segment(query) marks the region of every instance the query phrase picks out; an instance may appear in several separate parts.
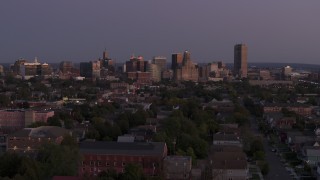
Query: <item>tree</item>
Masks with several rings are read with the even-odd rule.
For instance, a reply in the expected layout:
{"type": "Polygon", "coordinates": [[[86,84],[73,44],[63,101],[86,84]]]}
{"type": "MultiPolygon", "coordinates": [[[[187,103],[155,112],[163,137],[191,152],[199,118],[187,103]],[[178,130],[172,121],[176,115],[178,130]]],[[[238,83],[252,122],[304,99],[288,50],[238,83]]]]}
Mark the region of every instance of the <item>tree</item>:
{"type": "Polygon", "coordinates": [[[120,177],[121,180],[141,180],[146,179],[146,178],[143,173],[143,169],[142,169],[141,165],[133,164],[127,164],[125,167],[124,172],[120,177]]]}
{"type": "Polygon", "coordinates": [[[72,147],[65,145],[58,145],[50,143],[44,145],[42,145],[44,146],[40,149],[36,159],[39,163],[42,174],[42,179],[44,179],[58,175],[59,176],[73,176],[77,174],[78,169],[78,165],[80,157],[78,149],[74,147],[72,147]]]}
{"type": "Polygon", "coordinates": [[[8,96],[1,94],[0,95],[0,107],[7,107],[10,103],[10,98],[8,96]]]}
{"type": "Polygon", "coordinates": [[[37,180],[41,179],[40,176],[41,174],[38,162],[28,157],[19,156],[18,154],[12,153],[4,153],[0,158],[0,175],[1,179],[4,179],[4,177],[7,177],[7,179],[28,179],[37,180]]]}
{"type": "Polygon", "coordinates": [[[253,153],[253,156],[255,160],[264,160],[265,159],[265,155],[264,151],[257,151],[253,153]]]}
{"type": "Polygon", "coordinates": [[[75,148],[76,148],[78,144],[75,138],[68,134],[65,134],[63,137],[63,139],[61,143],[61,145],[65,146],[69,146],[75,148]]]}
{"type": "Polygon", "coordinates": [[[49,117],[47,121],[48,125],[51,126],[55,126],[62,127],[62,125],[60,119],[56,116],[51,116],[53,117],[49,117]]]}
{"type": "Polygon", "coordinates": [[[262,151],[262,152],[264,151],[263,144],[261,140],[262,139],[255,139],[255,140],[251,142],[250,147],[251,154],[254,154],[255,152],[262,151]]]}

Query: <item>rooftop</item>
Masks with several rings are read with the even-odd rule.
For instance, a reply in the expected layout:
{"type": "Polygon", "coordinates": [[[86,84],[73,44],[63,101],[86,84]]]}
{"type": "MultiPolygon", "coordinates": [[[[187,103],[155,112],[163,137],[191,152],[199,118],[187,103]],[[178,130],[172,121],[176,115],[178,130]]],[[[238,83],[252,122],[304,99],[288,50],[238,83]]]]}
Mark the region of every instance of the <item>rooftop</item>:
{"type": "Polygon", "coordinates": [[[85,142],[81,143],[79,148],[81,153],[86,153],[103,154],[124,155],[134,155],[139,156],[137,155],[150,156],[163,156],[166,148],[166,144],[163,142],[150,142],[146,143],[142,142],[113,142],[98,141],[94,142],[85,142]]]}

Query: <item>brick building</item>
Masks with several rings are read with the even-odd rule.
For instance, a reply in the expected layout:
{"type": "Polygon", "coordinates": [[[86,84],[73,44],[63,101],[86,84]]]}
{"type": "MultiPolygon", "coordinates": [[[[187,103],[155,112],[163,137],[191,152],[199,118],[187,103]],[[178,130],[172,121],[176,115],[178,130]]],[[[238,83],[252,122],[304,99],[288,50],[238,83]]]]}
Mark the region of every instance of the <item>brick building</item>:
{"type": "Polygon", "coordinates": [[[2,131],[8,132],[18,130],[28,126],[29,125],[35,122],[47,122],[47,118],[54,116],[54,111],[43,111],[23,110],[0,110],[0,127],[2,131]]]}
{"type": "Polygon", "coordinates": [[[93,176],[97,176],[100,172],[113,169],[118,173],[122,173],[124,169],[127,164],[139,164],[142,166],[144,174],[148,176],[159,176],[162,171],[162,166],[163,160],[167,155],[167,147],[165,143],[161,142],[142,143],[132,142],[84,142],[80,144],[80,152],[83,156],[82,161],[79,168],[79,175],[82,176],[86,175],[93,176]]]}
{"type": "Polygon", "coordinates": [[[33,153],[37,151],[44,143],[51,142],[58,144],[60,144],[63,139],[63,136],[70,133],[69,131],[63,128],[54,126],[40,126],[42,127],[32,128],[25,128],[12,134],[8,135],[7,140],[7,151],[11,152],[24,153],[33,153]]]}

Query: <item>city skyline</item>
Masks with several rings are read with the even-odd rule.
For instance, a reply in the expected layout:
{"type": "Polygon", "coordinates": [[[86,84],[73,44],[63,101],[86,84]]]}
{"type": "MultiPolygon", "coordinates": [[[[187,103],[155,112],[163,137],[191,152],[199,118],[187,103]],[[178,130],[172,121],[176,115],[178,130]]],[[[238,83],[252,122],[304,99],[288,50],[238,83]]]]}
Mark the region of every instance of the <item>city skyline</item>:
{"type": "Polygon", "coordinates": [[[136,1],[132,2],[128,1],[89,2],[85,1],[67,1],[43,2],[35,0],[26,2],[18,0],[16,1],[2,2],[0,8],[0,20],[3,25],[0,31],[1,40],[0,45],[0,63],[10,63],[22,57],[32,61],[37,56],[41,62],[56,63],[66,60],[77,62],[82,62],[95,60],[102,56],[101,52],[105,49],[109,52],[109,57],[119,62],[124,62],[128,60],[131,54],[142,55],[147,60],[151,60],[153,56],[164,56],[170,59],[172,53],[188,50],[192,53],[193,61],[199,63],[204,62],[221,61],[229,63],[233,63],[233,44],[244,43],[251,49],[248,55],[248,63],[265,62],[298,63],[319,64],[320,56],[317,49],[316,42],[320,41],[319,31],[320,27],[316,20],[320,15],[318,9],[320,2],[316,1],[303,2],[297,0],[280,2],[276,1],[258,2],[251,0],[245,2],[221,1],[216,2],[208,1],[168,1],[154,2],[136,1]]]}

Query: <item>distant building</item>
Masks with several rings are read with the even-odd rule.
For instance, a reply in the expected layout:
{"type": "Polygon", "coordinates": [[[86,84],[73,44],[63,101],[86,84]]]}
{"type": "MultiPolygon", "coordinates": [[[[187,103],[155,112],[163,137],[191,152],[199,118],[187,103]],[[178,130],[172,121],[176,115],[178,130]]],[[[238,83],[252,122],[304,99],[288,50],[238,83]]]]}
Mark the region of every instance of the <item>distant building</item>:
{"type": "MultiPolygon", "coordinates": [[[[199,79],[199,73],[198,68],[191,60],[191,53],[187,51],[185,51],[183,55],[183,57],[181,66],[176,68],[174,72],[174,79],[177,81],[198,81],[199,79]]],[[[176,64],[177,66],[180,64],[176,64]]]]}
{"type": "Polygon", "coordinates": [[[128,79],[129,79],[142,83],[150,83],[151,81],[151,73],[149,72],[142,72],[138,71],[136,72],[129,72],[127,73],[128,79]]]}
{"type": "Polygon", "coordinates": [[[235,76],[242,78],[246,78],[247,76],[248,69],[247,66],[247,53],[248,49],[246,45],[244,44],[238,44],[234,46],[234,72],[235,76]]]}
{"type": "Polygon", "coordinates": [[[284,80],[290,79],[290,77],[293,71],[292,67],[288,66],[286,66],[282,68],[282,79],[286,79],[284,80]]]}
{"type": "Polygon", "coordinates": [[[175,71],[177,68],[181,67],[183,59],[183,55],[180,53],[175,53],[177,54],[172,54],[172,69],[175,73],[175,71]]]}
{"type": "Polygon", "coordinates": [[[98,175],[101,171],[114,170],[118,173],[122,173],[124,169],[127,164],[138,164],[142,165],[142,168],[145,175],[150,176],[159,176],[162,172],[163,163],[163,159],[167,156],[167,147],[165,143],[161,142],[135,143],[137,142],[103,142],[85,142],[81,143],[79,149],[81,154],[83,158],[79,168],[79,175],[81,176],[85,175],[94,176],[98,175]]]}
{"type": "Polygon", "coordinates": [[[92,76],[92,64],[89,62],[81,62],[80,65],[80,76],[88,78],[91,78],[92,76]]]}
{"type": "Polygon", "coordinates": [[[87,78],[100,78],[100,62],[98,61],[93,61],[89,62],[81,62],[80,65],[80,76],[87,78]]]}
{"type": "Polygon", "coordinates": [[[73,69],[73,63],[70,61],[62,61],[59,66],[59,70],[64,74],[68,73],[72,73],[73,69]]]}
{"type": "Polygon", "coordinates": [[[161,67],[157,64],[152,63],[148,63],[147,68],[147,72],[150,72],[151,76],[151,80],[155,82],[159,82],[161,79],[161,67]]]}
{"type": "Polygon", "coordinates": [[[47,118],[54,116],[54,111],[43,111],[23,110],[0,110],[0,129],[4,131],[12,131],[21,129],[28,126],[33,123],[36,122],[47,122],[47,118]]]}
{"type": "Polygon", "coordinates": [[[26,80],[36,76],[41,76],[45,77],[48,76],[52,74],[52,69],[50,65],[46,63],[41,64],[41,63],[38,62],[37,58],[35,58],[34,62],[27,62],[26,60],[22,59],[17,60],[13,66],[12,69],[14,74],[17,75],[21,75],[23,79],[27,79],[26,80]]]}
{"type": "Polygon", "coordinates": [[[259,70],[259,75],[261,80],[271,80],[272,78],[271,79],[271,74],[269,70],[263,69],[265,70],[259,70]]]}
{"type": "Polygon", "coordinates": [[[40,126],[42,127],[32,128],[26,128],[9,135],[8,134],[7,141],[7,151],[11,152],[22,153],[33,153],[37,152],[42,145],[46,143],[51,142],[58,144],[62,143],[63,137],[63,136],[70,133],[69,131],[63,128],[54,126],[40,126]]]}
{"type": "Polygon", "coordinates": [[[109,57],[107,51],[103,51],[103,58],[99,60],[100,62],[101,73],[101,77],[105,77],[109,75],[113,75],[115,72],[114,61],[110,58],[109,57]]]}
{"type": "Polygon", "coordinates": [[[159,67],[160,71],[163,71],[167,69],[167,58],[162,56],[155,56],[154,58],[153,56],[152,63],[153,64],[155,64],[159,67]]]}
{"type": "Polygon", "coordinates": [[[4,69],[2,65],[0,65],[0,75],[4,75],[4,69]]]}
{"type": "Polygon", "coordinates": [[[125,66],[126,64],[126,72],[134,72],[138,71],[145,72],[146,70],[146,66],[148,62],[144,60],[142,56],[134,57],[136,56],[131,56],[129,61],[126,61],[125,66]]]}

